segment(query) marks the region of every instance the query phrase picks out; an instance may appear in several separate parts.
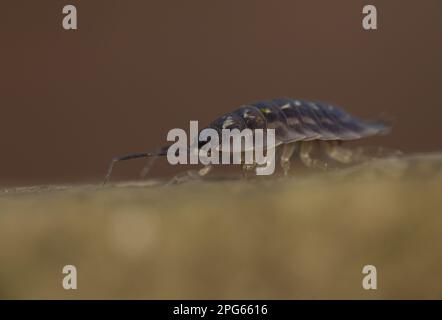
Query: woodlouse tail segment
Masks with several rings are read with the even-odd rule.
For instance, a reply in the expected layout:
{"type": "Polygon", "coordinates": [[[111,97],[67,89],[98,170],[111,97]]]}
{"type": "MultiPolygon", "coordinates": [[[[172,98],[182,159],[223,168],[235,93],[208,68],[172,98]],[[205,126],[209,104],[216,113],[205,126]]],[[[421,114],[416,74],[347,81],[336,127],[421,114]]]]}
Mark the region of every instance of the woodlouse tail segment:
{"type": "Polygon", "coordinates": [[[370,125],[378,129],[378,134],[383,135],[389,134],[391,132],[392,128],[393,125],[396,120],[393,116],[386,113],[381,113],[374,121],[370,122],[370,125]]]}
{"type": "Polygon", "coordinates": [[[108,182],[111,176],[115,163],[117,162],[135,159],[142,158],[149,158],[148,164],[145,166],[142,172],[142,176],[145,176],[153,164],[153,161],[158,157],[167,155],[168,145],[167,147],[163,147],[157,150],[152,152],[142,153],[134,153],[121,156],[113,158],[109,166],[107,173],[103,182],[103,186],[108,182]]]}
{"type": "Polygon", "coordinates": [[[376,134],[381,135],[385,135],[390,133],[392,128],[392,121],[385,119],[381,119],[383,120],[378,120],[371,122],[369,122],[369,126],[375,130],[376,130],[376,134]]]}

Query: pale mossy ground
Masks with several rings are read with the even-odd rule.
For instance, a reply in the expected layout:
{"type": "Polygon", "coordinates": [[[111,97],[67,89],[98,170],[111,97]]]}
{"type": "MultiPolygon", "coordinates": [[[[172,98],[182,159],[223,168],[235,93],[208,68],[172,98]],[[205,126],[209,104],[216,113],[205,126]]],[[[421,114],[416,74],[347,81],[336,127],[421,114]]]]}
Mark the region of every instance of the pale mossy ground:
{"type": "Polygon", "coordinates": [[[360,299],[383,298],[442,298],[442,153],[372,161],[354,167],[326,172],[293,172],[289,179],[275,178],[255,180],[196,181],[175,186],[162,186],[155,182],[116,184],[102,189],[99,185],[73,186],[55,186],[5,189],[0,191],[0,298],[83,298],[192,299],[196,298],[247,299],[344,298],[360,299]],[[63,265],[76,265],[78,289],[66,291],[62,288],[63,265]],[[362,288],[363,265],[374,265],[377,269],[377,290],[367,291],[362,288]]]}

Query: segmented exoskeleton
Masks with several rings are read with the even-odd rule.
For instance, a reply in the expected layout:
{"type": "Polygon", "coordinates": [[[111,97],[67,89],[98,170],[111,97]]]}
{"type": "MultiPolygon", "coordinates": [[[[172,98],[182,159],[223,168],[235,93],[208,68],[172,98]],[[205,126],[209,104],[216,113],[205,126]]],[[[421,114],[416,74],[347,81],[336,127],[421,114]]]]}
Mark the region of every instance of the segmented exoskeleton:
{"type": "MultiPolygon", "coordinates": [[[[312,159],[311,154],[313,146],[312,141],[326,141],[326,153],[332,158],[340,162],[347,163],[353,161],[351,151],[339,147],[339,141],[354,140],[374,135],[385,134],[390,131],[390,126],[380,121],[366,121],[350,115],[341,109],[326,103],[292,99],[276,99],[265,101],[244,105],[233,111],[218,118],[208,126],[220,133],[224,129],[275,129],[276,146],[282,145],[282,150],[280,163],[285,175],[289,172],[290,160],[295,150],[296,145],[300,145],[299,152],[300,158],[305,165],[311,167],[323,167],[327,165],[317,159],[312,159]]],[[[155,157],[167,155],[168,147],[163,147],[153,152],[132,154],[121,157],[114,158],[109,169],[105,182],[110,176],[114,162],[143,157],[155,157]]],[[[191,177],[200,177],[210,172],[211,166],[207,166],[198,171],[190,171],[178,176],[176,180],[191,177]]],[[[244,166],[245,170],[253,169],[253,166],[244,166]]],[[[144,175],[150,166],[147,166],[144,171],[144,175]]]]}

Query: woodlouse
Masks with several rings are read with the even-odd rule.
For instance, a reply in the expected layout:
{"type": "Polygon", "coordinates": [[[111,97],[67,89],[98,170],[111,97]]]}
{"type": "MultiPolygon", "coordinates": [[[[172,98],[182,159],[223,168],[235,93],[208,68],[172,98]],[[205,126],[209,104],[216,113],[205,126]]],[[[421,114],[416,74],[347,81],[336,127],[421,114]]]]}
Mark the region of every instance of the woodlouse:
{"type": "MultiPolygon", "coordinates": [[[[348,163],[353,160],[354,156],[350,150],[341,148],[338,142],[359,139],[374,135],[387,134],[390,130],[390,126],[382,121],[367,121],[353,116],[339,108],[326,103],[294,99],[273,99],[244,105],[233,111],[218,118],[207,127],[212,128],[219,132],[223,129],[275,129],[276,146],[282,145],[280,164],[286,176],[290,167],[290,160],[298,144],[300,158],[307,167],[326,167],[326,163],[318,159],[313,159],[311,155],[314,141],[326,141],[325,151],[329,157],[343,163],[348,163]]],[[[152,152],[142,153],[136,153],[114,158],[109,168],[105,181],[109,179],[114,164],[119,161],[145,157],[153,159],[167,154],[168,145],[152,152]]],[[[212,166],[208,165],[199,170],[191,170],[177,176],[175,180],[179,180],[204,176],[209,172],[212,166]]],[[[143,170],[142,176],[146,174],[151,165],[152,161],[143,170]]],[[[245,171],[252,170],[255,166],[243,165],[245,171]]]]}

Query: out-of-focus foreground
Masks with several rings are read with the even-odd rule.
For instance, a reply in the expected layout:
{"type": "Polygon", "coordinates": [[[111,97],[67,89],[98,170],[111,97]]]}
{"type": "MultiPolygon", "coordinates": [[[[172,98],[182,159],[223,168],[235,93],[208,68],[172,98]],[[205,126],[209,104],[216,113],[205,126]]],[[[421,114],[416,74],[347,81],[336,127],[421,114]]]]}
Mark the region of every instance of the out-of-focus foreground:
{"type": "Polygon", "coordinates": [[[20,188],[3,190],[0,194],[0,298],[281,298],[442,298],[442,154],[433,154],[386,160],[379,160],[343,170],[321,173],[295,175],[288,179],[267,179],[256,181],[201,181],[176,186],[138,185],[117,185],[107,188],[92,186],[20,188]],[[378,274],[378,291],[367,291],[362,288],[362,267],[369,264],[376,266],[378,274]],[[78,289],[66,291],[62,286],[62,267],[69,264],[76,265],[78,272],[78,289]]]}

